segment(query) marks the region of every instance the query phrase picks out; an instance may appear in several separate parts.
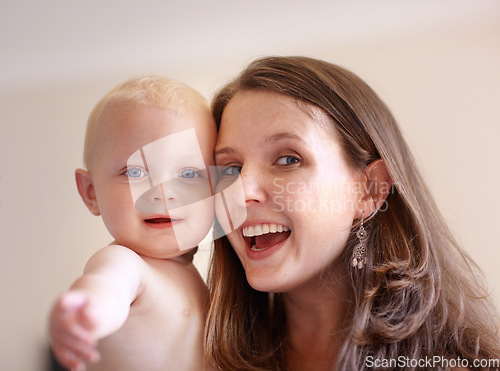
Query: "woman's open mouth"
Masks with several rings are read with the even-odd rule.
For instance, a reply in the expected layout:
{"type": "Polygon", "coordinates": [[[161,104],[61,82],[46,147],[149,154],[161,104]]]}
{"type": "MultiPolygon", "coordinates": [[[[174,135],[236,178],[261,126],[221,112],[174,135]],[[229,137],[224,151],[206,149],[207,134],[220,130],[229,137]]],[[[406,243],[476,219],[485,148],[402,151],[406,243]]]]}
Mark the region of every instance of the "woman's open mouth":
{"type": "Polygon", "coordinates": [[[268,249],[286,240],[291,235],[291,230],[286,226],[278,224],[258,224],[251,226],[243,227],[242,232],[244,238],[247,245],[251,251],[260,252],[268,249]]]}

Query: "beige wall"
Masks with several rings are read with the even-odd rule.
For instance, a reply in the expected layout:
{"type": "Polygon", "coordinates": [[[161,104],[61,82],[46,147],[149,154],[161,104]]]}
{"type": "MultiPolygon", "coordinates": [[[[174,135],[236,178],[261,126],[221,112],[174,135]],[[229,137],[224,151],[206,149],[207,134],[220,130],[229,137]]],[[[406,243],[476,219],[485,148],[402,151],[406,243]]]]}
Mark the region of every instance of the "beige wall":
{"type": "MultiPolygon", "coordinates": [[[[41,370],[46,342],[45,337],[46,315],[55,296],[67,287],[81,271],[89,254],[111,241],[99,218],[91,216],[77,195],[72,172],[81,165],[82,142],[86,118],[93,105],[110,87],[131,76],[148,73],[159,73],[187,82],[209,97],[217,87],[257,56],[269,54],[302,54],[322,58],[348,67],[369,82],[391,107],[412,147],[427,181],[445,216],[459,239],[486,273],[496,304],[500,307],[499,249],[496,214],[500,206],[497,188],[500,183],[499,161],[500,115],[498,107],[500,100],[500,8],[493,2],[471,1],[447,2],[450,12],[443,11],[443,4],[433,12],[432,2],[423,2],[428,13],[398,8],[396,2],[382,1],[380,7],[363,11],[341,2],[326,7],[323,2],[310,2],[304,10],[290,2],[277,2],[297,7],[294,15],[284,16],[275,8],[274,17],[255,9],[221,8],[213,14],[213,30],[207,20],[200,24],[187,18],[180,41],[165,36],[165,44],[155,42],[166,29],[145,27],[142,34],[128,36],[144,42],[139,50],[142,59],[136,57],[137,52],[124,49],[111,62],[92,65],[80,65],[79,48],[91,46],[71,41],[55,45],[42,38],[33,55],[24,43],[26,34],[34,36],[41,30],[24,24],[24,34],[12,30],[7,41],[12,54],[19,48],[19,65],[11,54],[2,67],[0,93],[0,214],[2,301],[0,309],[0,368],[7,370],[41,370]],[[453,4],[460,4],[465,11],[453,18],[453,4]],[[259,26],[268,28],[259,33],[259,26]],[[79,69],[70,69],[73,62],[79,69]]],[[[100,35],[89,30],[89,44],[96,43],[96,60],[107,48],[98,42],[100,35]]],[[[208,252],[204,248],[196,260],[203,271],[208,252]]],[[[61,33],[72,27],[71,18],[62,25],[61,33]]],[[[109,43],[110,51],[118,46],[109,43]]],[[[157,11],[152,5],[147,11],[157,11]]]]}

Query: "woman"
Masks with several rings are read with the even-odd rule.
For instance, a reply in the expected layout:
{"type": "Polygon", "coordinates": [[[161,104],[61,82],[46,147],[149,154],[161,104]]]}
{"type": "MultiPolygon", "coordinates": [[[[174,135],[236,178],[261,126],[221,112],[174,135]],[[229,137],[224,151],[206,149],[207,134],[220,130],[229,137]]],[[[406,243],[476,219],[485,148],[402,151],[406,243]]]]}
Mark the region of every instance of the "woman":
{"type": "Polygon", "coordinates": [[[302,57],[271,57],[255,61],[215,96],[212,107],[219,130],[215,164],[224,167],[220,182],[241,176],[248,217],[244,224],[216,243],[209,279],[211,299],[206,335],[207,350],[221,369],[270,370],[360,370],[379,366],[413,369],[420,368],[473,367],[473,359],[500,358],[496,317],[485,295],[485,289],[477,283],[476,267],[451,235],[420,176],[395,121],[385,105],[368,86],[352,73],[326,62],[302,57]],[[431,366],[420,362],[427,359],[436,360],[431,366]]]}

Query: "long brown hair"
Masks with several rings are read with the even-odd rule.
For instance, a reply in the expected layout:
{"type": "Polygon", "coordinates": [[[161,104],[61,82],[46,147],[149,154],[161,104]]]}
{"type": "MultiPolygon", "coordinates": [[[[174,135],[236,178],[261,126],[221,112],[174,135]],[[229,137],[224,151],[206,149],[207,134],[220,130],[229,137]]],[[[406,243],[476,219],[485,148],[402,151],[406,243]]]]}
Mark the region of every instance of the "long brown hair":
{"type": "MultiPolygon", "coordinates": [[[[218,126],[225,107],[235,94],[242,91],[271,91],[323,109],[338,133],[346,161],[355,168],[362,169],[376,159],[383,158],[394,185],[384,209],[364,223],[370,233],[366,266],[361,270],[349,268],[355,239],[355,227],[340,258],[349,279],[349,303],[352,315],[345,330],[345,341],[337,358],[336,368],[340,370],[367,370],[366,359],[395,359],[402,356],[411,359],[421,359],[441,356],[447,359],[467,358],[471,367],[473,359],[500,358],[497,317],[487,297],[479,269],[457,243],[444,221],[418,171],[412,156],[390,111],[370,87],[354,74],[333,64],[305,57],[267,57],[253,62],[234,80],[217,93],[211,106],[218,126]]],[[[206,331],[206,350],[222,370],[286,370],[286,320],[280,295],[256,291],[249,286],[242,266],[227,239],[216,240],[209,273],[210,305],[206,331]]]]}

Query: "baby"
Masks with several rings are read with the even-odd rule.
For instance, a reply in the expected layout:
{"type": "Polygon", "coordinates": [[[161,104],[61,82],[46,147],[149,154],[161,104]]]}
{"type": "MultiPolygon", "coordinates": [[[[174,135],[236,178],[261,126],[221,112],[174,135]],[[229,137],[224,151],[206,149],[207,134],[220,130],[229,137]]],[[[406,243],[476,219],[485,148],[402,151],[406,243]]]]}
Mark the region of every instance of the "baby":
{"type": "Polygon", "coordinates": [[[87,170],[77,169],[75,173],[78,190],[85,204],[93,214],[101,216],[114,241],[94,254],[87,263],[83,275],[57,301],[51,313],[49,330],[54,354],[62,365],[74,369],[105,370],[201,370],[207,368],[203,360],[203,333],[206,286],[191,261],[197,246],[213,224],[213,188],[208,169],[213,163],[213,151],[216,139],[216,128],[206,101],[199,93],[180,83],[159,77],[147,77],[129,81],[114,88],[96,105],[89,118],[85,140],[84,161],[87,170]]]}

